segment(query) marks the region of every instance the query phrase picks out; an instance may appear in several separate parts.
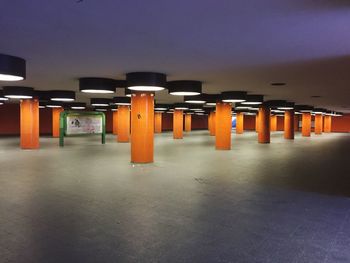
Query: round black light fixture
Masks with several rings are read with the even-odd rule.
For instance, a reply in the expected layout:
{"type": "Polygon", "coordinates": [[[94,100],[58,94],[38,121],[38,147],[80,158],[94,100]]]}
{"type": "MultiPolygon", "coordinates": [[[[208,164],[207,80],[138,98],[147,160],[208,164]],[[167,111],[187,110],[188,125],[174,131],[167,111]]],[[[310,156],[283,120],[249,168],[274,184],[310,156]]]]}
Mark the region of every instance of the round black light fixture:
{"type": "Polygon", "coordinates": [[[39,108],[42,109],[46,107],[47,105],[47,101],[40,101],[39,99],[39,108]]]}
{"type": "Polygon", "coordinates": [[[192,111],[199,111],[204,110],[202,106],[198,105],[189,105],[189,110],[192,111]]]}
{"type": "Polygon", "coordinates": [[[167,86],[169,94],[179,96],[193,96],[201,94],[202,90],[202,84],[200,81],[186,80],[179,80],[175,81],[171,81],[167,82],[167,86]]]}
{"type": "Polygon", "coordinates": [[[202,104],[206,103],[206,94],[199,94],[201,95],[191,96],[186,96],[184,97],[184,101],[187,103],[198,104],[202,104]]]}
{"type": "Polygon", "coordinates": [[[169,105],[167,104],[156,104],[154,108],[155,111],[167,111],[169,109],[169,105]]]}
{"type": "Polygon", "coordinates": [[[111,105],[108,107],[112,110],[110,111],[118,111],[118,106],[116,105],[111,105]]]}
{"type": "Polygon", "coordinates": [[[88,93],[103,93],[101,94],[110,93],[114,93],[116,89],[116,80],[107,78],[87,77],[83,78],[79,78],[79,89],[81,92],[88,93]]]}
{"type": "Polygon", "coordinates": [[[125,89],[125,96],[127,97],[131,97],[132,95],[132,91],[126,88],[125,89]]]}
{"type": "Polygon", "coordinates": [[[106,112],[108,109],[108,107],[103,107],[97,106],[99,107],[94,107],[94,110],[97,111],[102,112],[106,112]]]}
{"type": "Polygon", "coordinates": [[[52,90],[54,91],[50,91],[50,99],[53,101],[58,101],[67,102],[74,101],[75,99],[75,93],[74,91],[60,90],[52,90]]]}
{"type": "Polygon", "coordinates": [[[254,111],[259,111],[259,105],[250,105],[249,110],[254,111]]]}
{"type": "Polygon", "coordinates": [[[82,110],[86,108],[86,103],[80,102],[72,102],[74,103],[70,103],[69,105],[71,109],[76,110],[82,110]]]}
{"type": "Polygon", "coordinates": [[[174,105],[174,109],[177,110],[188,110],[189,108],[188,104],[184,103],[175,103],[174,105]]]}
{"type": "Polygon", "coordinates": [[[314,108],[312,112],[312,113],[317,114],[323,114],[327,112],[327,110],[322,108],[314,108]]]}
{"type": "Polygon", "coordinates": [[[241,91],[226,91],[221,93],[221,98],[223,102],[229,102],[231,103],[242,102],[246,101],[247,92],[241,91]]]}
{"type": "Polygon", "coordinates": [[[274,114],[279,113],[284,113],[285,111],[284,110],[276,109],[271,109],[271,113],[276,113],[274,114]]]}
{"type": "Polygon", "coordinates": [[[24,80],[26,77],[26,62],[24,59],[17,57],[4,54],[0,54],[0,81],[17,81],[24,80]]]}
{"type": "Polygon", "coordinates": [[[278,109],[276,108],[283,107],[286,103],[286,101],[284,100],[267,100],[269,101],[265,101],[264,104],[264,105],[273,109],[278,109]]]}
{"type": "Polygon", "coordinates": [[[50,93],[49,91],[41,90],[35,90],[33,94],[33,97],[38,99],[40,101],[49,101],[50,99],[50,93]]]}
{"type": "Polygon", "coordinates": [[[108,107],[112,101],[111,99],[101,98],[91,98],[90,101],[91,105],[95,107],[108,107]]]}
{"type": "Polygon", "coordinates": [[[290,110],[294,109],[294,105],[295,106],[293,102],[289,102],[287,101],[285,102],[281,105],[277,107],[277,109],[282,110],[290,110]]]}
{"type": "Polygon", "coordinates": [[[0,102],[5,101],[9,100],[8,99],[8,98],[5,97],[2,90],[0,90],[0,102]]]}
{"type": "Polygon", "coordinates": [[[49,101],[46,103],[46,107],[51,108],[58,108],[63,107],[63,102],[59,101],[49,101]]]}
{"type": "Polygon", "coordinates": [[[130,97],[114,97],[112,101],[112,104],[117,105],[131,105],[131,101],[130,97]]]}
{"type": "Polygon", "coordinates": [[[15,99],[29,99],[33,98],[34,93],[34,89],[30,87],[18,86],[4,86],[3,89],[3,94],[6,98],[15,99]]]}
{"type": "Polygon", "coordinates": [[[303,113],[311,113],[313,111],[314,107],[309,105],[295,105],[295,110],[300,112],[303,113]]]}
{"type": "Polygon", "coordinates": [[[206,105],[209,106],[216,106],[217,101],[219,101],[219,97],[221,97],[217,94],[206,94],[206,105]]]}
{"type": "Polygon", "coordinates": [[[140,91],[158,91],[163,90],[166,86],[166,75],[162,73],[148,72],[134,72],[130,73],[127,73],[126,76],[127,88],[131,90],[140,91]]]}
{"type": "Polygon", "coordinates": [[[242,102],[242,104],[251,105],[257,105],[262,104],[264,100],[263,99],[263,95],[247,95],[246,100],[247,101],[242,102]]]}
{"type": "Polygon", "coordinates": [[[234,108],[238,110],[247,110],[251,108],[251,107],[252,106],[241,103],[236,103],[235,107],[234,108]]]}

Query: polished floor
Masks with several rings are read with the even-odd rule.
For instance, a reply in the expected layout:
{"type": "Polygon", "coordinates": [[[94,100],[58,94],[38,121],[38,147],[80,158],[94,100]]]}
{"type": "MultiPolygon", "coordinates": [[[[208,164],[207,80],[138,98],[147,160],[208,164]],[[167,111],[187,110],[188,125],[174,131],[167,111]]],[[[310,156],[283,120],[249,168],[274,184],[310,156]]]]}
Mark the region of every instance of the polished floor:
{"type": "Polygon", "coordinates": [[[296,137],[295,141],[285,141],[281,133],[272,134],[272,144],[258,145],[255,132],[232,136],[232,151],[214,151],[214,139],[205,131],[197,131],[186,135],[183,140],[173,140],[171,132],[155,136],[155,164],[137,165],[130,164],[130,145],[126,143],[116,143],[110,134],[105,145],[100,145],[99,137],[67,138],[65,148],[59,148],[57,139],[41,138],[41,150],[19,150],[17,138],[0,138],[0,262],[208,262],[350,262],[350,134],[325,134],[308,138],[296,137]]]}

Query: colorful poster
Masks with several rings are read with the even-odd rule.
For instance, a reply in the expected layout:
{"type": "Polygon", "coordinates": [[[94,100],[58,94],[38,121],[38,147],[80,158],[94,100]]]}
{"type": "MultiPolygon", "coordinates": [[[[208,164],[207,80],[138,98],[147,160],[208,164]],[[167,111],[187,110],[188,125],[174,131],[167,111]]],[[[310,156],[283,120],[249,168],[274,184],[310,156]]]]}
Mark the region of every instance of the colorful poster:
{"type": "Polygon", "coordinates": [[[84,134],[101,134],[103,130],[102,127],[102,116],[86,115],[67,115],[67,126],[66,133],[67,135],[84,134]]]}

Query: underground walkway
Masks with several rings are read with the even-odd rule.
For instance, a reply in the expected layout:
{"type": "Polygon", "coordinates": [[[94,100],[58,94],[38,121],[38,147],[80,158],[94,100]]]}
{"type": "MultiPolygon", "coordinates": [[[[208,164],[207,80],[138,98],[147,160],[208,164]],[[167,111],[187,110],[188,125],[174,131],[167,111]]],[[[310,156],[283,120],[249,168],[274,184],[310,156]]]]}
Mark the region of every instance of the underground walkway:
{"type": "Polygon", "coordinates": [[[326,134],[304,138],[297,135],[295,141],[285,141],[281,133],[273,133],[270,145],[258,144],[255,132],[248,132],[243,135],[232,135],[232,151],[215,151],[214,137],[210,137],[207,131],[196,131],[186,135],[183,140],[173,140],[171,132],[155,136],[155,163],[148,165],[130,165],[130,145],[126,143],[115,143],[112,135],[108,136],[106,145],[100,145],[100,137],[67,138],[65,148],[59,149],[57,140],[50,138],[41,138],[41,149],[32,151],[19,150],[19,138],[0,138],[0,248],[1,262],[309,262],[350,262],[350,166],[349,162],[350,134],[326,134]]]}

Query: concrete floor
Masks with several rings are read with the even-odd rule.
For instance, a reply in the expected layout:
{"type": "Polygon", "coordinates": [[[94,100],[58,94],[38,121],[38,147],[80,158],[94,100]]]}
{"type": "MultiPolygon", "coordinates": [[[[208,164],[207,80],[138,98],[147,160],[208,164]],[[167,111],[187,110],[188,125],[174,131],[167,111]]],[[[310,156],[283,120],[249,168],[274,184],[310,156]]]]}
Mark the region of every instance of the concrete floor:
{"type": "Polygon", "coordinates": [[[65,148],[59,149],[57,139],[41,138],[41,150],[19,150],[17,138],[0,138],[0,262],[202,262],[350,262],[350,134],[327,134],[302,139],[299,134],[294,141],[285,141],[281,133],[273,133],[271,144],[261,145],[257,143],[255,132],[232,136],[232,151],[214,151],[214,139],[205,131],[190,132],[183,140],[173,140],[171,133],[156,135],[155,152],[155,163],[150,165],[130,165],[130,145],[115,143],[112,136],[108,136],[106,145],[100,145],[99,137],[67,138],[65,148]]]}

